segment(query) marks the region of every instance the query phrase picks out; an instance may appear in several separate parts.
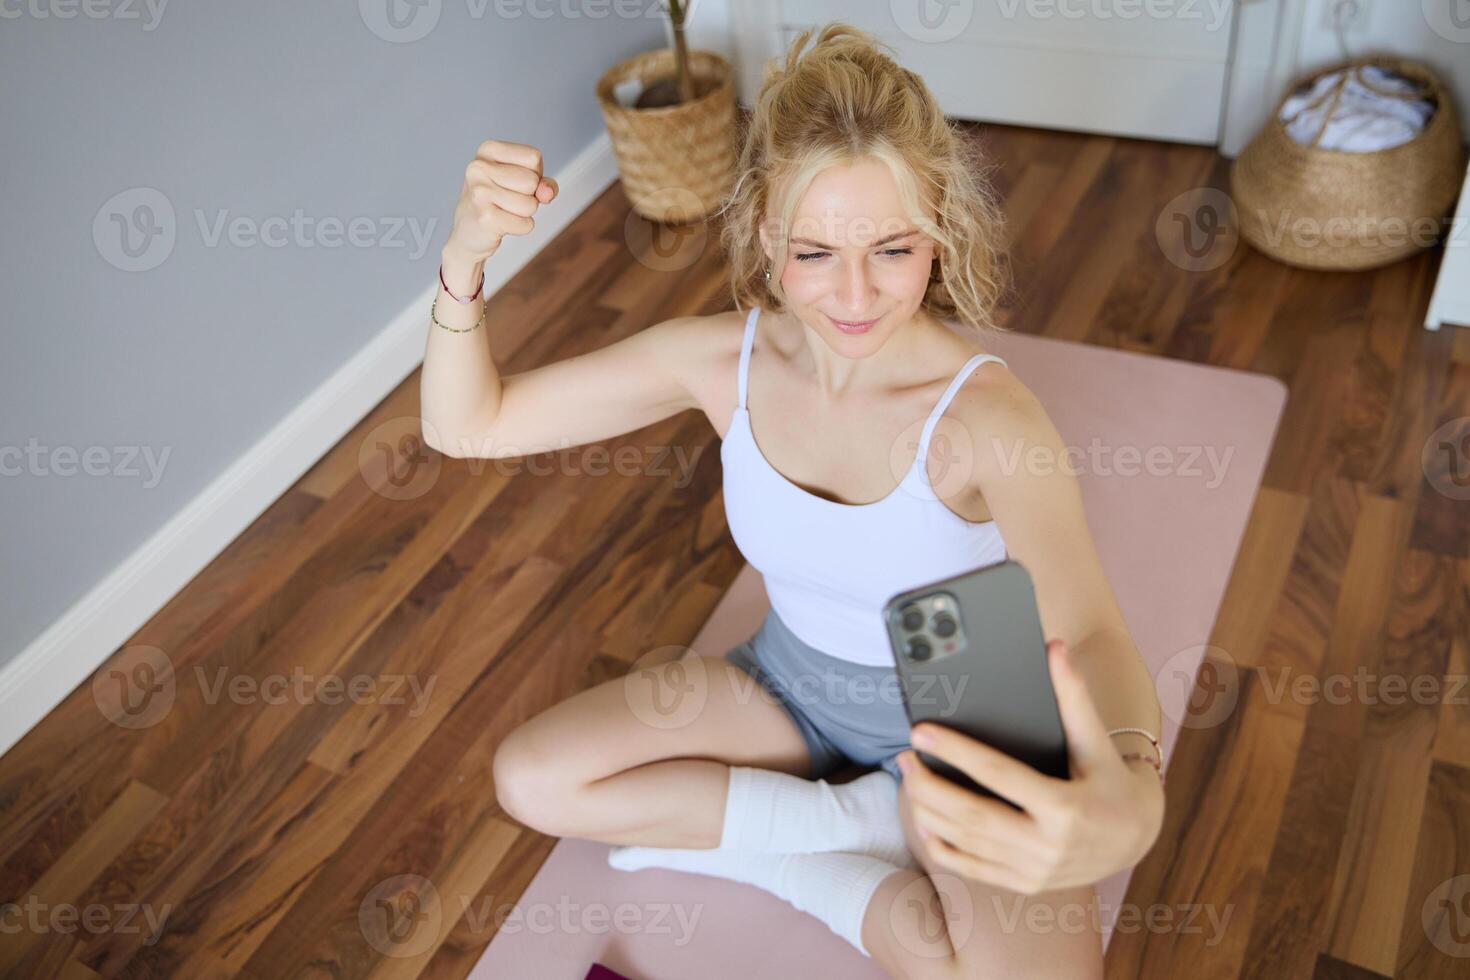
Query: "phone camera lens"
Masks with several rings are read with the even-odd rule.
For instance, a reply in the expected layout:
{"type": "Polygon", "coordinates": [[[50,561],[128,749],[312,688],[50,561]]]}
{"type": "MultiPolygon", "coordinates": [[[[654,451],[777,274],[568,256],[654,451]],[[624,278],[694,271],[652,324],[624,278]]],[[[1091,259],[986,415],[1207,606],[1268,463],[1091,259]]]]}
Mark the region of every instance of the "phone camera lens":
{"type": "Polygon", "coordinates": [[[907,649],[909,658],[914,661],[924,661],[929,658],[931,651],[929,644],[921,638],[917,638],[909,641],[907,649]]]}
{"type": "Polygon", "coordinates": [[[909,607],[903,610],[901,622],[904,629],[909,632],[915,632],[919,630],[923,623],[923,614],[917,607],[909,607]]]}
{"type": "Polygon", "coordinates": [[[945,613],[939,613],[933,618],[932,630],[936,635],[942,638],[947,638],[953,635],[957,629],[957,625],[954,619],[949,615],[945,613]]]}

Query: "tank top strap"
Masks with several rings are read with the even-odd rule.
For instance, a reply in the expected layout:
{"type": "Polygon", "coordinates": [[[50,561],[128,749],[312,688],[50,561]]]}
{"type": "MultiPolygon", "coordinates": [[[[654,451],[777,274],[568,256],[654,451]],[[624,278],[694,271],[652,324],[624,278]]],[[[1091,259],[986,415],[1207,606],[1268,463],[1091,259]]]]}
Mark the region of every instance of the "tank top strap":
{"type": "Polygon", "coordinates": [[[747,317],[742,343],[737,376],[737,406],[742,409],[746,409],[748,369],[754,340],[756,322],[760,311],[759,307],[753,307],[747,317]]]}
{"type": "Polygon", "coordinates": [[[975,368],[988,361],[995,361],[1005,366],[1005,360],[996,355],[986,353],[973,355],[957,373],[950,383],[927,419],[921,434],[918,452],[916,456],[916,466],[922,466],[926,459],[930,441],[935,427],[959,388],[975,368]]]}

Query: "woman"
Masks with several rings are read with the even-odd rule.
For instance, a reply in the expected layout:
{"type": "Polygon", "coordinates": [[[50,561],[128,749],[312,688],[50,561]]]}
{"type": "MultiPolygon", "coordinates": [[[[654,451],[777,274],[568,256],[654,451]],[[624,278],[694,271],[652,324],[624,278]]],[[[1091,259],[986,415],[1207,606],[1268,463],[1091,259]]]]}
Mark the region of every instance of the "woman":
{"type": "Polygon", "coordinates": [[[1014,465],[1039,448],[1057,462],[1065,450],[1041,405],[1000,360],[940,321],[949,318],[983,336],[1001,288],[1000,213],[982,183],[978,161],[917,76],[897,65],[870,35],[839,22],[797,37],[781,70],[768,65],[721,228],[738,312],[670,320],[592,352],[502,379],[487,352],[479,293],[483,264],[506,234],[524,234],[558,191],[533,147],[490,140],[469,166],[444,258],[422,376],[424,439],[449,455],[503,457],[605,439],[696,408],[721,432],[726,512],[737,546],[764,575],[773,608],[757,634],[720,658],[691,653],[642,673],[669,693],[699,687],[700,706],[680,725],[654,724],[621,678],[581,692],[526,721],[498,746],[493,769],[500,805],[519,821],[549,834],[610,842],[614,866],[679,868],[758,884],[815,915],[896,977],[1101,976],[1102,953],[1093,883],[1136,862],[1152,846],[1162,819],[1154,689],[1101,569],[1073,475],[1063,466],[1014,465]],[[853,691],[897,691],[878,606],[893,592],[1008,557],[1025,565],[1034,582],[1074,778],[1056,781],[960,733],[924,725],[910,729],[897,696],[855,697],[853,691]],[[909,748],[930,728],[932,751],[1022,807],[1019,811],[965,790],[924,767],[909,748]],[[840,786],[822,778],[851,761],[880,768],[840,786]],[[771,697],[749,697],[752,676],[771,697]]]}

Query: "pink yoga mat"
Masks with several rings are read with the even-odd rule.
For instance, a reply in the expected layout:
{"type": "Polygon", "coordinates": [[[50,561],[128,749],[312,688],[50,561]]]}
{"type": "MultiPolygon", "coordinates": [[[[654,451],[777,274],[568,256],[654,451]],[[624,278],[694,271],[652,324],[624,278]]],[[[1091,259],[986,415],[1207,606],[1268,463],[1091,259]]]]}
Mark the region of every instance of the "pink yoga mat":
{"type": "MultiPolygon", "coordinates": [[[[1027,335],[1004,335],[988,344],[1042,401],[1082,471],[1078,476],[1090,524],[1108,575],[1137,646],[1153,671],[1166,720],[1161,738],[1167,762],[1234,562],[1285,401],[1286,387],[1272,377],[1027,335]]],[[[499,931],[471,976],[477,980],[532,977],[542,980],[581,980],[594,960],[637,980],[831,977],[881,980],[885,972],[818,921],[761,889],[716,878],[655,869],[624,873],[606,866],[607,845],[568,838],[559,842],[517,905],[523,909],[571,909],[569,915],[547,915],[556,929],[499,931]]],[[[692,644],[699,653],[718,656],[756,631],[768,607],[760,574],[747,565],[692,644]]],[[[1098,883],[1106,943],[1132,871],[1124,871],[1098,883]]]]}

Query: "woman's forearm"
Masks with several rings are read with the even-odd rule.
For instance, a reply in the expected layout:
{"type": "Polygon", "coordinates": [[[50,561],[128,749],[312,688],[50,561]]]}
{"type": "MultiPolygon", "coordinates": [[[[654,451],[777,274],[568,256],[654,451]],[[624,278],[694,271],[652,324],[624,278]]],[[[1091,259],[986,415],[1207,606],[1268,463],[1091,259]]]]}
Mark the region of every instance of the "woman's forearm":
{"type": "MultiPolygon", "coordinates": [[[[1084,678],[1100,717],[1107,730],[1119,728],[1141,728],[1161,739],[1161,711],[1153,678],[1126,629],[1103,629],[1089,634],[1073,648],[1073,661],[1084,678]]],[[[1163,816],[1164,794],[1158,774],[1148,762],[1133,760],[1128,766],[1140,806],[1150,817],[1150,843],[1157,832],[1163,816]]],[[[1145,736],[1135,733],[1120,733],[1110,738],[1120,753],[1138,751],[1153,757],[1156,748],[1145,736]]]]}
{"type": "MultiPolygon", "coordinates": [[[[438,441],[440,450],[457,454],[465,450],[454,443],[493,419],[501,399],[501,378],[491,356],[487,336],[487,324],[475,327],[483,312],[483,296],[466,305],[457,302],[439,286],[435,317],[452,331],[430,321],[420,384],[421,417],[425,424],[426,437],[438,441]]],[[[444,283],[462,298],[473,292],[480,281],[485,260],[466,259],[447,245],[442,253],[444,283]]]]}
{"type": "MultiPolygon", "coordinates": [[[[1161,713],[1154,682],[1130,635],[1124,629],[1103,629],[1089,634],[1073,647],[1075,662],[1085,678],[1100,717],[1109,730],[1117,728],[1143,728],[1156,737],[1160,737],[1161,713]]],[[[1134,733],[1113,736],[1121,752],[1134,749],[1152,751],[1153,747],[1146,737],[1134,733]]]]}

